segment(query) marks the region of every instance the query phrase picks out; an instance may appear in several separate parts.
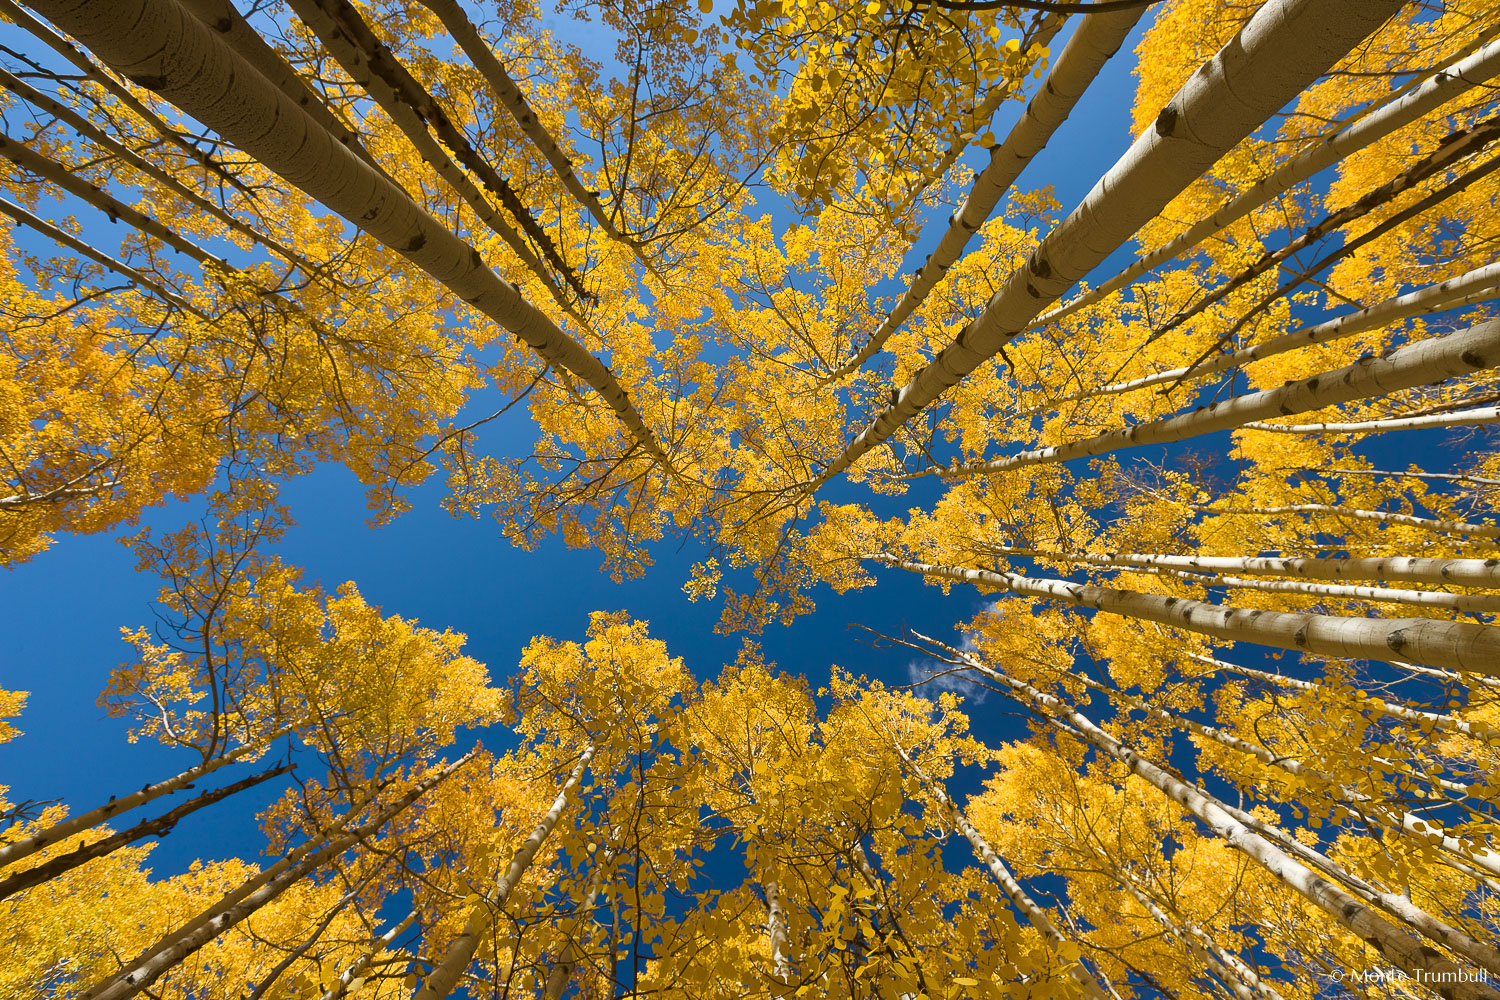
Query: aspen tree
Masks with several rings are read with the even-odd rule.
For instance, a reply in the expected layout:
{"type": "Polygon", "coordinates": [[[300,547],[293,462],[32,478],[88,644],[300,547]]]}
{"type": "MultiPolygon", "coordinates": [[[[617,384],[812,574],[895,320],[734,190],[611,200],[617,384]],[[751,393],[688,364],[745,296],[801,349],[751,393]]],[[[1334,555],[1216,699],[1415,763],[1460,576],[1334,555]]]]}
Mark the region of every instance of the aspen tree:
{"type": "Polygon", "coordinates": [[[1174,776],[1121,743],[1075,709],[1068,708],[1056,698],[977,661],[967,660],[967,664],[989,679],[1017,693],[1022,701],[1065,721],[1076,735],[1125,764],[1131,772],[1150,783],[1235,847],[1258,862],[1392,962],[1420,978],[1419,972],[1454,977],[1458,980],[1433,984],[1442,996],[1482,997],[1494,994],[1486,985],[1468,982],[1460,967],[1433,951],[1423,947],[1397,927],[1379,917],[1335,885],[1314,874],[1245,825],[1207,792],[1174,776]]]}
{"type": "Polygon", "coordinates": [[[1182,188],[1378,25],[1395,9],[1395,4],[1335,4],[1276,2],[1259,9],[1237,39],[1184,88],[1163,111],[1155,128],[1143,134],[1070,216],[1042,241],[1025,269],[1015,272],[979,315],[942,353],[894,394],[894,400],[813,481],[817,486],[840,474],[1019,334],[1030,321],[1147,221],[1182,188]]]}
{"type": "Polygon", "coordinates": [[[609,370],[520,296],[519,290],[487,267],[478,252],[439,224],[342,145],[210,31],[169,0],[144,0],[130,10],[111,4],[42,3],[36,8],[124,74],[157,82],[157,92],[252,155],[267,166],[427,272],[458,297],[594,387],[653,458],[670,468],[670,459],[609,370]],[[268,122],[292,123],[268,132],[268,122]]]}

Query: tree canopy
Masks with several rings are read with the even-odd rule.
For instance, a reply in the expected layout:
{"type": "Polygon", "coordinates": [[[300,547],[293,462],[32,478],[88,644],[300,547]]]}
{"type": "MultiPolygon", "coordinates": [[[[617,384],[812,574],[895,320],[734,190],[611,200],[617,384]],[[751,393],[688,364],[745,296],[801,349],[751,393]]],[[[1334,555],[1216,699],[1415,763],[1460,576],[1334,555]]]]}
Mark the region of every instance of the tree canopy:
{"type": "MultiPolygon", "coordinates": [[[[120,537],[160,589],[153,620],[123,622],[126,663],[98,665],[99,706],[182,766],[99,804],[0,795],[0,1000],[438,1000],[450,996],[602,1000],[1080,998],[1500,998],[1500,686],[1500,454],[1487,435],[1500,418],[1500,9],[1486,0],[561,0],[0,0],[0,341],[0,561],[17,581],[85,533],[120,537]],[[522,548],[587,548],[614,580],[659,579],[662,552],[690,552],[685,599],[714,606],[721,634],[744,634],[734,663],[685,662],[658,623],[549,595],[575,613],[576,634],[533,637],[515,666],[479,663],[449,622],[418,622],[309,576],[280,552],[298,478],[333,463],[358,476],[372,526],[390,525],[439,483],[444,509],[522,548]],[[754,637],[812,614],[828,593],[873,592],[905,574],[985,600],[929,624],[867,620],[871,640],[926,664],[907,685],[850,664],[772,663],[754,637]],[[1130,141],[1074,204],[1031,165],[1044,152],[1103,145],[1073,114],[1109,64],[1133,64],[1130,141]],[[157,873],[151,851],[185,817],[258,787],[261,857],[216,859],[212,843],[186,871],[157,873]],[[169,499],[199,498],[201,520],[142,527],[169,499]]],[[[24,738],[29,664],[5,664],[0,743],[24,738]]]]}

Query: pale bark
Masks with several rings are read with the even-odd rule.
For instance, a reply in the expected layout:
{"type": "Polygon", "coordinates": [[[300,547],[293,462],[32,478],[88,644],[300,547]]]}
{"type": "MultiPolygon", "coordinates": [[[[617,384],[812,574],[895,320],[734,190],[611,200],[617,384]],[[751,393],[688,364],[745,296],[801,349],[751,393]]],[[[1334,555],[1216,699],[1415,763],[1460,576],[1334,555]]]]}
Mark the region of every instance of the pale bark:
{"type": "Polygon", "coordinates": [[[1166,444],[1220,431],[1241,428],[1269,418],[1300,413],[1442,381],[1500,365],[1500,318],[1461,331],[1411,344],[1380,358],[1367,356],[1354,363],[1273,389],[1237,396],[1193,411],[1107,432],[1073,442],[1021,452],[1006,458],[947,467],[934,467],[902,478],[935,474],[946,477],[987,475],[1032,465],[1059,463],[1082,457],[1092,457],[1132,447],[1166,444]]]}
{"type": "Polygon", "coordinates": [[[857,354],[821,381],[831,382],[855,371],[877,352],[934,289],[961,255],[973,236],[992,213],[1026,165],[1044,147],[1106,63],[1114,55],[1144,11],[1128,10],[1115,13],[1093,14],[1082,19],[1022,116],[1005,139],[991,151],[989,163],[976,175],[964,203],[950,219],[938,244],[912,277],[910,285],[857,354]]]}
{"type": "Polygon", "coordinates": [[[290,771],[293,765],[283,764],[221,788],[202,793],[170,810],[159,817],[145,821],[87,844],[81,844],[74,850],[0,880],[0,900],[48,881],[137,840],[150,836],[163,836],[169,833],[182,818],[222,799],[290,771]]]}
{"type": "Polygon", "coordinates": [[[1096,185],[1080,205],[1043,240],[1025,267],[1016,269],[976,319],[892,397],[893,401],[809,484],[815,487],[843,472],[1026,329],[1033,319],[1159,213],[1164,206],[1397,10],[1399,0],[1271,0],[1260,7],[1230,43],[1193,75],[1148,129],[1096,185]]]}
{"type": "MultiPolygon", "coordinates": [[[[211,156],[201,150],[132,94],[130,90],[108,73],[101,69],[77,48],[36,19],[11,0],[0,0],[0,13],[51,48],[77,69],[88,79],[100,87],[168,142],[197,162],[220,181],[232,187],[252,203],[255,199],[254,193],[211,156]]],[[[128,73],[121,73],[135,83],[128,73]]]]}
{"type": "Polygon", "coordinates": [[[503,877],[471,909],[463,929],[451,942],[441,961],[437,963],[416,994],[414,1000],[442,1000],[458,986],[495,919],[496,912],[503,907],[511,892],[525,874],[536,855],[550,835],[570,801],[570,795],[581,781],[596,750],[591,743],[582,754],[548,810],[530,836],[522,843],[503,877]]]}
{"type": "Polygon", "coordinates": [[[1412,557],[1342,558],[1180,556],[1168,554],[1119,552],[1097,553],[1069,553],[1051,550],[994,547],[989,549],[1000,554],[1033,557],[1051,561],[1083,565],[1100,565],[1113,568],[1164,569],[1263,576],[1286,576],[1312,579],[1393,581],[1489,588],[1500,587],[1500,559],[1412,557]]]}
{"type": "Polygon", "coordinates": [[[332,839],[318,838],[319,848],[303,853],[292,865],[275,865],[246,883],[254,886],[248,893],[243,885],[188,922],[186,933],[176,933],[151,948],[120,973],[89,990],[86,995],[91,1000],[127,1000],[145,990],[164,974],[219,935],[237,924],[324,864],[336,858],[358,842],[377,833],[396,816],[474,757],[472,752],[434,772],[387,805],[377,808],[371,819],[332,839]]]}
{"type": "Polygon", "coordinates": [[[1469,980],[1474,975],[1415,938],[1330,881],[1314,873],[1236,817],[1224,804],[1202,789],[1147,760],[1062,701],[971,658],[967,661],[977,672],[1011,690],[1043,716],[1061,719],[1083,740],[1122,763],[1200,821],[1216,835],[1265,869],[1268,873],[1319,908],[1393,964],[1415,978],[1420,977],[1441,995],[1456,1000],[1500,1000],[1500,993],[1481,982],[1433,982],[1434,975],[1469,980]]]}
{"type": "Polygon", "coordinates": [[[188,12],[217,32],[258,72],[307,113],[326,131],[373,168],[384,173],[357,136],[332,111],[325,102],[287,62],[285,58],[268,44],[238,11],[230,0],[178,0],[188,12]]]}
{"type": "Polygon", "coordinates": [[[1266,432],[1301,434],[1371,434],[1402,430],[1418,430],[1457,426],[1478,426],[1500,422],[1500,407],[1483,407],[1414,417],[1377,419],[1364,421],[1315,423],[1290,425],[1255,422],[1244,425],[1248,428],[1266,432]]]}
{"type": "Polygon", "coordinates": [[[608,237],[628,247],[639,262],[653,272],[657,269],[644,255],[639,242],[622,233],[606,212],[596,193],[584,188],[569,157],[532,109],[524,94],[477,29],[454,0],[419,0],[436,15],[528,138],[546,160],[566,189],[600,226],[608,237]]]}
{"type": "Polygon", "coordinates": [[[1415,316],[1437,313],[1500,297],[1500,262],[1474,269],[1461,275],[1312,326],[1303,328],[1235,351],[1219,354],[1190,366],[1156,372],[1145,376],[1072,393],[1052,401],[1049,406],[1127,392],[1167,383],[1177,383],[1229,370],[1313,344],[1328,343],[1415,316]]]}
{"type": "Polygon", "coordinates": [[[1345,659],[1408,660],[1427,665],[1500,676],[1500,627],[1423,618],[1373,619],[1225,607],[1205,602],[1043,578],[1029,578],[1015,574],[912,562],[883,555],[865,557],[937,579],[965,582],[1140,620],[1151,621],[1215,638],[1250,643],[1345,659]]]}
{"type": "Polygon", "coordinates": [[[563,309],[582,326],[588,326],[527,244],[433,136],[417,109],[419,103],[408,100],[371,66],[369,54],[345,33],[339,21],[329,14],[321,0],[288,0],[293,10],[330,52],[355,84],[364,90],[393,121],[421,157],[491,230],[499,236],[563,309]]]}
{"type": "Polygon", "coordinates": [[[1404,95],[1393,100],[1303,152],[1294,155],[1263,180],[1235,196],[1210,215],[1202,218],[1163,246],[1139,256],[1132,264],[1094,289],[1037,319],[1035,327],[1061,318],[1098,301],[1117,290],[1128,285],[1160,265],[1174,259],[1329,166],[1401,128],[1472,89],[1500,73],[1500,43],[1491,42],[1470,56],[1457,60],[1404,95]]]}
{"type": "Polygon", "coordinates": [[[289,732],[289,727],[272,732],[255,743],[216,756],[163,781],[144,786],[141,790],[112,800],[105,805],[59,822],[45,830],[39,831],[17,842],[0,847],[0,868],[9,865],[89,828],[160,797],[191,786],[192,782],[242,758],[263,752],[269,744],[289,732]]]}
{"type": "Polygon", "coordinates": [[[1443,611],[1454,611],[1473,614],[1500,612],[1500,595],[1472,595],[1390,588],[1333,584],[1317,584],[1300,581],[1276,581],[1245,579],[1231,576],[1213,576],[1193,580],[1205,586],[1255,590],[1267,593],[1286,593],[1346,600],[1357,600],[1411,605],[1443,611]]]}
{"type": "Polygon", "coordinates": [[[418,915],[414,909],[400,922],[373,940],[369,951],[356,958],[340,975],[333,985],[322,994],[321,1000],[337,1000],[350,990],[353,984],[383,950],[387,949],[398,936],[415,923],[418,915]]]}
{"type": "Polygon", "coordinates": [[[1486,537],[1500,537],[1500,527],[1457,521],[1427,518],[1390,512],[1323,504],[1298,504],[1272,507],[1225,507],[1203,506],[1193,508],[1201,513],[1213,515],[1229,514],[1244,515],[1323,514],[1424,529],[1437,532],[1486,537]]]}
{"type": "MultiPolygon", "coordinates": [[[[1048,916],[1013,875],[998,854],[971,823],[963,809],[956,804],[940,784],[928,776],[892,736],[892,746],[905,766],[935,800],[941,810],[949,816],[955,827],[966,840],[1014,907],[1032,924],[1055,949],[1068,942],[1048,916]]],[[[1108,996],[1097,981],[1079,962],[1067,970],[1089,996],[1099,998],[1108,996]]]]}
{"type": "Polygon", "coordinates": [[[1166,932],[1180,941],[1192,952],[1241,1000],[1251,1000],[1257,996],[1272,1000],[1282,1000],[1281,996],[1235,956],[1216,945],[1188,920],[1176,921],[1122,873],[1112,873],[1115,878],[1166,932]],[[1233,964],[1226,962],[1226,958],[1233,959],[1233,964]]]}
{"type": "MultiPolygon", "coordinates": [[[[1500,876],[1500,854],[1490,850],[1467,848],[1457,839],[1447,836],[1441,823],[1375,802],[1355,788],[1337,786],[1336,790],[1345,802],[1358,809],[1358,814],[1385,827],[1439,847],[1492,875],[1500,876]]],[[[1151,705],[1142,700],[1126,697],[1134,707],[1169,723],[1179,725],[1193,733],[1301,779],[1311,779],[1333,788],[1337,784],[1329,776],[1286,755],[1276,753],[1219,729],[1151,705]]],[[[1374,896],[1372,901],[1440,942],[1453,947],[1461,954],[1500,976],[1500,952],[1491,946],[1482,944],[1419,910],[1415,910],[1407,899],[1362,885],[1365,892],[1374,896]]],[[[1091,685],[1117,697],[1122,693],[1091,685]]]]}
{"type": "MultiPolygon", "coordinates": [[[[206,322],[210,321],[209,316],[193,304],[158,282],[150,275],[96,248],[6,199],[0,198],[0,211],[43,236],[70,250],[77,253],[114,272],[153,294],[164,302],[206,322]]],[[[0,498],[0,505],[7,506],[38,502],[39,498],[20,495],[0,498]]],[[[54,494],[60,500],[76,495],[91,495],[100,491],[90,488],[82,492],[54,494]]]]}
{"type": "Polygon", "coordinates": [[[228,46],[219,35],[187,13],[175,0],[37,0],[35,8],[91,49],[102,61],[129,78],[150,84],[157,93],[428,274],[457,297],[525,341],[548,360],[584,379],[598,392],[649,455],[671,472],[671,461],[609,369],[521,296],[519,289],[490,270],[476,250],[432,218],[399,189],[348,150],[228,46]]]}
{"type": "Polygon", "coordinates": [[[602,854],[590,874],[588,885],[577,915],[571,923],[571,927],[563,934],[564,942],[544,986],[544,1000],[561,1000],[568,983],[582,957],[580,942],[584,937],[585,929],[594,919],[593,915],[606,873],[611,866],[613,853],[612,849],[602,854]]]}
{"type": "Polygon", "coordinates": [[[767,934],[773,984],[773,996],[780,996],[790,982],[792,971],[786,951],[787,939],[787,924],[785,912],[781,902],[779,883],[773,880],[766,883],[765,890],[767,905],[767,934]],[[777,992],[777,987],[783,987],[782,992],[777,992]]]}

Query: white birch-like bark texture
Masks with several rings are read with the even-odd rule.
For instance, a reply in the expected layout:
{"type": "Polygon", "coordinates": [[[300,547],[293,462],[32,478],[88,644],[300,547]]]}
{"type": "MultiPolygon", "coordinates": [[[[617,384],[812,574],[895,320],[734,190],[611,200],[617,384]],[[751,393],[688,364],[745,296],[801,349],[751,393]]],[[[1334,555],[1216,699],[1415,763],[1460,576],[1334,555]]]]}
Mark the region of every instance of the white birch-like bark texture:
{"type": "Polygon", "coordinates": [[[1031,465],[1059,463],[1082,457],[1092,457],[1127,448],[1170,443],[1219,431],[1241,428],[1269,418],[1294,414],[1434,383],[1500,365],[1500,318],[1460,331],[1405,346],[1384,357],[1365,357],[1355,363],[1274,389],[1241,395],[1190,412],[1110,431],[1073,442],[1024,451],[1002,459],[969,463],[945,468],[933,467],[903,478],[935,474],[945,477],[987,475],[1031,465]]]}
{"type": "Polygon", "coordinates": [[[364,50],[346,35],[341,25],[318,0],[289,0],[289,6],[332,55],[357,86],[364,90],[391,119],[420,156],[493,233],[498,235],[566,313],[584,328],[590,326],[575,309],[547,269],[521,236],[435,138],[413,104],[396,91],[383,74],[374,71],[364,50]]]}
{"type": "Polygon", "coordinates": [[[1452,1000],[1500,1000],[1500,993],[1483,982],[1474,982],[1474,970],[1466,970],[1389,921],[1332,882],[1314,873],[1240,820],[1212,795],[1144,758],[1064,702],[971,658],[973,669],[1015,693],[1041,715],[1061,719],[1086,742],[1118,760],[1204,824],[1208,829],[1323,911],[1398,968],[1452,1000]]]}
{"type": "Polygon", "coordinates": [[[1245,427],[1265,432],[1303,434],[1371,434],[1402,430],[1417,430],[1459,426],[1479,426],[1500,422],[1500,407],[1483,407],[1414,417],[1377,419],[1365,421],[1343,422],[1329,422],[1289,425],[1258,422],[1247,423],[1245,427]]]}
{"type": "Polygon", "coordinates": [[[464,928],[451,942],[442,960],[437,963],[416,994],[414,1000],[442,1000],[458,986],[495,919],[495,914],[505,903],[510,893],[524,875],[538,852],[550,835],[570,801],[570,795],[581,781],[595,752],[594,744],[588,744],[548,810],[532,833],[517,850],[504,876],[470,911],[464,928]]]}
{"type": "Polygon", "coordinates": [[[456,296],[530,345],[543,357],[583,379],[598,392],[644,449],[670,472],[671,461],[611,371],[522,296],[518,288],[488,268],[476,250],[420,208],[407,195],[347,149],[296,104],[229,47],[222,36],[186,12],[176,0],[38,0],[33,7],[86,46],[108,66],[157,94],[431,276],[456,296]]]}
{"type": "Polygon", "coordinates": [[[407,929],[414,924],[418,915],[414,909],[400,922],[370,942],[370,950],[361,955],[350,964],[332,985],[322,995],[320,1000],[337,1000],[352,988],[352,984],[360,978],[360,974],[407,929]]]}
{"type": "Polygon", "coordinates": [[[560,1000],[582,956],[579,944],[588,925],[594,921],[594,912],[606,873],[611,869],[614,852],[612,848],[601,854],[590,874],[588,885],[577,914],[563,935],[564,941],[544,986],[544,1000],[560,1000]]]}
{"type": "Polygon", "coordinates": [[[1033,327],[1052,322],[1100,300],[1166,262],[1171,261],[1322,170],[1364,148],[1493,78],[1500,70],[1500,42],[1491,42],[1475,53],[1454,62],[1409,91],[1283,163],[1270,176],[1235,196],[1210,215],[1202,218],[1168,243],[1137,258],[1132,264],[1091,291],[1036,319],[1033,327]]]}
{"type": "Polygon", "coordinates": [[[1500,527],[1467,522],[1429,518],[1370,509],[1320,504],[1296,504],[1272,507],[1223,507],[1203,506],[1193,508],[1201,513],[1213,515],[1223,514],[1269,516],[1292,514],[1327,514],[1332,516],[1419,528],[1430,531],[1484,537],[1500,537],[1500,527]]]}
{"type": "Polygon", "coordinates": [[[138,791],[112,800],[105,805],[61,821],[46,829],[0,848],[0,867],[10,865],[56,843],[160,797],[191,786],[194,781],[245,757],[262,752],[274,741],[289,732],[288,727],[273,732],[257,742],[218,755],[163,781],[147,785],[138,791]]]}
{"type": "Polygon", "coordinates": [[[1176,938],[1203,961],[1205,965],[1239,1000],[1253,1000],[1257,996],[1272,1000],[1282,1000],[1281,996],[1240,961],[1233,966],[1221,960],[1231,955],[1225,950],[1214,946],[1214,953],[1210,953],[1211,940],[1189,922],[1175,920],[1142,891],[1122,872],[1110,872],[1116,881],[1126,890],[1169,935],[1176,938]]]}
{"type": "Polygon", "coordinates": [[[911,278],[911,284],[856,355],[821,380],[828,383],[856,371],[879,350],[944,277],[1031,159],[1044,147],[1106,63],[1113,56],[1143,14],[1143,9],[1089,15],[1082,19],[1022,116],[1005,139],[991,151],[989,163],[975,176],[964,203],[950,219],[938,244],[911,278]]]}
{"type": "MultiPolygon", "coordinates": [[[[1043,936],[1055,949],[1068,941],[1057,929],[1047,914],[1026,891],[993,848],[972,824],[963,809],[955,803],[944,788],[924,772],[891,734],[893,747],[907,769],[933,797],[943,812],[947,813],[955,827],[970,844],[975,854],[985,866],[1012,904],[1043,936]]],[[[1088,995],[1102,1000],[1109,996],[1081,963],[1077,962],[1067,970],[1088,995]]]]}
{"type": "Polygon", "coordinates": [[[1474,614],[1500,612],[1500,595],[1470,595],[1391,588],[1334,584],[1318,584],[1301,581],[1247,579],[1230,576],[1214,576],[1193,580],[1205,586],[1247,589],[1267,593],[1283,593],[1340,599],[1393,603],[1474,614]]]}
{"type": "Polygon", "coordinates": [[[566,189],[599,225],[608,237],[627,246],[642,265],[655,272],[655,267],[645,256],[638,242],[622,233],[605,210],[596,193],[584,188],[569,157],[532,109],[524,94],[486,41],[455,0],[418,0],[435,14],[527,137],[546,160],[566,189]]]}
{"type": "Polygon", "coordinates": [[[764,885],[767,904],[767,933],[773,996],[785,996],[792,974],[791,966],[786,953],[787,935],[787,921],[782,903],[779,883],[773,879],[764,885]]]}
{"type": "Polygon", "coordinates": [[[312,117],[326,131],[377,171],[384,173],[354,133],[350,131],[303,79],[248,23],[229,0],[180,0],[184,8],[197,19],[224,36],[229,45],[263,76],[312,117]]]}
{"type": "Polygon", "coordinates": [[[1045,578],[1030,578],[1016,574],[913,562],[886,555],[870,555],[865,558],[938,579],[959,581],[1126,617],[1155,622],[1220,639],[1245,642],[1346,659],[1407,660],[1427,665],[1500,676],[1500,627],[1423,618],[1374,619],[1225,607],[1206,602],[1045,578]]]}
{"type": "Polygon", "coordinates": [[[1167,203],[1401,7],[1399,0],[1268,0],[1226,46],[1194,74],[1120,160],[1104,175],[1079,206],[1042,241],[1024,268],[1015,269],[973,322],[895,394],[892,401],[812,482],[813,488],[844,472],[1025,329],[1032,320],[1160,212],[1167,203]]]}
{"type": "MultiPolygon", "coordinates": [[[[1332,342],[1414,316],[1436,313],[1500,297],[1500,263],[1477,268],[1463,274],[1316,325],[1296,330],[1245,348],[1217,355],[1191,366],[1161,371],[1137,378],[1068,394],[1053,401],[1052,406],[1164,384],[1185,381],[1243,366],[1259,360],[1313,344],[1332,342]]],[[[1029,415],[1044,411],[1045,407],[1029,411],[1029,415]]]]}
{"type": "Polygon", "coordinates": [[[155,818],[142,821],[127,829],[115,832],[37,865],[14,873],[0,880],[0,901],[57,877],[94,859],[105,856],[126,845],[149,836],[166,836],[183,817],[245,789],[264,782],[292,770],[292,764],[282,764],[223,787],[202,793],[155,818]]]}
{"type": "Polygon", "coordinates": [[[1500,587],[1500,559],[1416,557],[1339,557],[1317,558],[1183,556],[1157,553],[1108,552],[1104,553],[1072,553],[1035,549],[1010,549],[999,547],[990,550],[1002,554],[1023,556],[1081,565],[1097,565],[1113,568],[1162,569],[1267,576],[1288,576],[1312,579],[1393,581],[1491,588],[1500,587]]]}
{"type": "Polygon", "coordinates": [[[0,0],[0,13],[40,40],[138,117],[165,140],[197,162],[222,183],[234,189],[252,203],[256,196],[219,162],[193,144],[180,132],[135,97],[133,93],[107,72],[102,70],[80,50],[10,0],[0,0]]]}
{"type": "Polygon", "coordinates": [[[432,773],[387,805],[379,808],[370,819],[305,854],[295,863],[282,868],[269,879],[264,872],[250,880],[256,885],[252,891],[236,890],[189,922],[189,933],[168,936],[171,944],[166,947],[154,946],[123,971],[92,988],[86,994],[87,1000],[127,1000],[150,987],[157,979],[219,935],[239,923],[324,864],[332,860],[363,839],[376,834],[397,815],[409,807],[428,791],[474,758],[473,751],[432,773]]]}

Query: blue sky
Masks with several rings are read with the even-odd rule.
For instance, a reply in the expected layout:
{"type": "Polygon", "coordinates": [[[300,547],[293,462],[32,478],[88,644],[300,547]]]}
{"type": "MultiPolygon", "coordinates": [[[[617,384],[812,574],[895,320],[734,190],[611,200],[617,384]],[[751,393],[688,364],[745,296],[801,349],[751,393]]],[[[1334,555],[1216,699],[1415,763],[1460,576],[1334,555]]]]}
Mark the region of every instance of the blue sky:
{"type": "MultiPolygon", "coordinates": [[[[663,542],[645,579],[617,585],[600,572],[596,553],[569,550],[555,537],[529,553],[508,546],[490,519],[456,519],[440,510],[440,483],[415,491],[412,510],[386,529],[367,529],[364,488],[342,467],[325,466],[288,484],[284,498],[297,522],[278,553],[329,590],[352,579],[369,602],[426,626],[466,633],[468,653],[487,663],[496,680],[508,675],[532,635],[581,640],[590,610],[624,610],[651,623],[653,632],[703,680],[734,659],[743,637],[716,635],[717,602],[690,603],[681,589],[691,564],[705,557],[695,543],[663,542]]],[[[134,531],[128,528],[108,535],[66,536],[26,565],[0,573],[4,630],[0,645],[0,688],[31,691],[20,739],[0,747],[0,783],[11,785],[11,801],[61,798],[76,812],[196,763],[191,755],[150,744],[127,744],[127,721],[108,718],[95,702],[109,675],[130,654],[118,630],[152,623],[157,579],[134,573],[135,556],[116,539],[134,531]]],[[[877,587],[841,597],[821,590],[816,612],[757,637],[768,658],[820,685],[833,664],[895,683],[906,683],[912,652],[874,648],[856,623],[896,631],[908,625],[941,634],[983,607],[979,594],[959,587],[949,596],[906,573],[887,571],[877,587]]],[[[1086,95],[1054,145],[1033,162],[1017,184],[1022,189],[1051,183],[1066,211],[1128,146],[1134,37],[1086,95]]],[[[251,817],[275,795],[273,783],[216,805],[184,821],[156,850],[152,866],[160,876],[180,871],[195,857],[254,856],[264,842],[251,817]]],[[[179,501],[148,511],[142,522],[162,532],[202,516],[202,503],[179,501]]],[[[497,429],[484,445],[497,450],[528,435],[523,409],[515,409],[512,424],[497,429]]],[[[974,718],[978,735],[999,740],[1016,731],[1013,717],[974,718]]],[[[1000,110],[994,131],[1002,137],[1024,106],[1015,102],[1000,110]]],[[[835,500],[864,495],[837,482],[823,496],[835,500]]],[[[909,253],[907,271],[926,254],[931,237],[909,253]]],[[[899,502],[904,507],[922,500],[915,493],[899,502]]],[[[563,35],[568,23],[551,25],[563,35]]]]}

